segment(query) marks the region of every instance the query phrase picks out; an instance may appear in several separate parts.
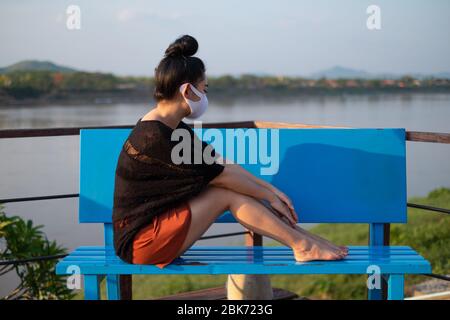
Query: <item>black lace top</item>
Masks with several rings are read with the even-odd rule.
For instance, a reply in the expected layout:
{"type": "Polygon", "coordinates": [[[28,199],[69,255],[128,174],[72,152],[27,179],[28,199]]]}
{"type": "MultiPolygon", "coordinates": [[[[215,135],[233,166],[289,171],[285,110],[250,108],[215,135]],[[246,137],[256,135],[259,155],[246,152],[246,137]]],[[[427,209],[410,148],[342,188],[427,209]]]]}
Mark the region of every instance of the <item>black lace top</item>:
{"type": "MultiPolygon", "coordinates": [[[[140,118],[126,140],[120,153],[115,173],[114,200],[113,207],[114,247],[117,255],[126,262],[132,263],[132,242],[135,235],[141,228],[151,223],[153,217],[170,209],[193,197],[205,188],[209,182],[222,172],[225,167],[215,162],[211,163],[198,156],[198,152],[204,152],[205,148],[213,157],[217,157],[212,146],[200,140],[191,128],[185,123],[181,121],[176,129],[184,129],[188,131],[191,147],[189,156],[191,161],[184,161],[183,163],[173,162],[171,155],[174,146],[181,142],[171,140],[173,129],[158,120],[147,120],[142,122],[140,118]]],[[[187,156],[181,151],[180,156],[187,156]]]]}

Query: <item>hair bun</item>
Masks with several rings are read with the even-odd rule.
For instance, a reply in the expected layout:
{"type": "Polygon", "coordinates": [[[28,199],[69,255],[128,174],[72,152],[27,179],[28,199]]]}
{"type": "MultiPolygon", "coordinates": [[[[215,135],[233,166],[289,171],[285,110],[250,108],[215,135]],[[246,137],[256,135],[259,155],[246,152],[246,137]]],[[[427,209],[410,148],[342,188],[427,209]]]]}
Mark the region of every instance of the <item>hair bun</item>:
{"type": "Polygon", "coordinates": [[[191,36],[187,35],[182,36],[176,40],[166,49],[165,54],[166,57],[172,57],[191,56],[195,54],[197,52],[198,48],[198,43],[196,39],[191,36]]]}

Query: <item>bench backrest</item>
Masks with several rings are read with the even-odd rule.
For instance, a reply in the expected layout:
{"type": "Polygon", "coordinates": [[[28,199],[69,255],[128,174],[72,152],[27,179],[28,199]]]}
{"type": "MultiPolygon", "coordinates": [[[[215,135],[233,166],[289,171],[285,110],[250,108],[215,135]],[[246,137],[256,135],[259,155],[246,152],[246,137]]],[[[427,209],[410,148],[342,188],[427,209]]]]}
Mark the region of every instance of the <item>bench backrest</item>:
{"type": "MultiPolygon", "coordinates": [[[[219,153],[241,164],[251,172],[272,183],[291,197],[299,214],[299,222],[308,223],[405,223],[407,219],[406,208],[406,184],[405,129],[381,129],[325,128],[315,129],[252,129],[211,129],[195,130],[201,138],[211,143],[219,153]],[[233,151],[238,156],[246,153],[245,159],[240,159],[233,156],[233,151]],[[242,150],[237,149],[243,146],[242,142],[246,142],[242,150]]],[[[111,223],[115,170],[119,153],[131,129],[82,129],[80,133],[80,180],[79,219],[80,223],[111,223]]],[[[216,222],[236,222],[228,211],[220,217],[216,222]]]]}

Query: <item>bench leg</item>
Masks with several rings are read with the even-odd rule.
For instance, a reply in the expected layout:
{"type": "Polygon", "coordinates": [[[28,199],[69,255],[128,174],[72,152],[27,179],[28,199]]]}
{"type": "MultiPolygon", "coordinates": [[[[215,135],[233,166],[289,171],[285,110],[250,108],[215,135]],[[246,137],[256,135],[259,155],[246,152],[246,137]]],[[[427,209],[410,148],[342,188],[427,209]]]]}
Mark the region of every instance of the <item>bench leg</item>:
{"type": "Polygon", "coordinates": [[[381,288],[379,289],[368,289],[368,300],[387,300],[387,292],[388,282],[387,277],[388,279],[389,275],[382,274],[380,279],[381,283],[380,282],[381,288]]]}
{"type": "Polygon", "coordinates": [[[389,275],[388,284],[388,300],[403,300],[404,298],[404,275],[400,274],[391,274],[393,275],[389,275]]]}
{"type": "Polygon", "coordinates": [[[382,290],[380,289],[369,289],[368,292],[368,300],[382,300],[382,290]]]}
{"type": "Polygon", "coordinates": [[[99,282],[100,278],[98,275],[84,275],[84,299],[87,300],[99,300],[100,298],[100,285],[99,287],[100,280],[99,282]]]}
{"type": "Polygon", "coordinates": [[[106,279],[107,297],[108,300],[119,300],[120,298],[120,288],[119,275],[106,275],[106,279]]]}

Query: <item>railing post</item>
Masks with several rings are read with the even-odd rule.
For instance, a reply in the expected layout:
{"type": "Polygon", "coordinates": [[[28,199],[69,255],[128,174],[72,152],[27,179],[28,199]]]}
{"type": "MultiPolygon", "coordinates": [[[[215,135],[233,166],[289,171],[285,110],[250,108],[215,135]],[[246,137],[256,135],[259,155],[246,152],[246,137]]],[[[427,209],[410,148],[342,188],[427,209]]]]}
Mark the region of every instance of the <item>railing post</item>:
{"type": "Polygon", "coordinates": [[[132,300],[132,275],[119,275],[120,289],[120,300],[132,300]]]}
{"type": "Polygon", "coordinates": [[[245,235],[245,245],[248,246],[262,246],[263,244],[263,239],[262,235],[256,233],[252,231],[248,230],[250,232],[246,234],[245,235]]]}
{"type": "MultiPolygon", "coordinates": [[[[383,245],[386,246],[390,246],[390,223],[384,223],[383,226],[383,245]]],[[[387,300],[388,298],[388,291],[389,283],[387,278],[386,277],[382,277],[382,298],[383,300],[387,300]]]]}

